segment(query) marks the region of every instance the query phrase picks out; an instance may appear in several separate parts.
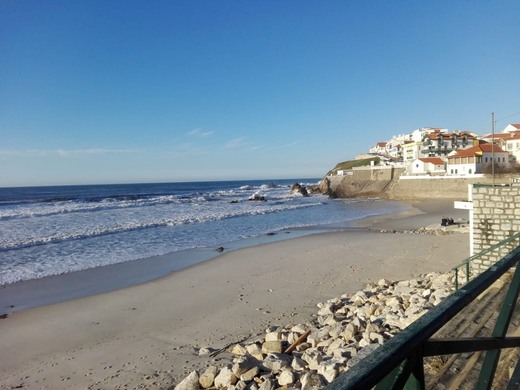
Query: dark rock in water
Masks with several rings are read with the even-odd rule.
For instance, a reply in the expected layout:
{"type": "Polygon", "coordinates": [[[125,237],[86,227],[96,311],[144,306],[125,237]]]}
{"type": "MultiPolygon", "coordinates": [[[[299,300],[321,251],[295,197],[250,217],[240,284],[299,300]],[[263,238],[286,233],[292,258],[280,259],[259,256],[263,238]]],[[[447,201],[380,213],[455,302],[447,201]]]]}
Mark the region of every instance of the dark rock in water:
{"type": "Polygon", "coordinates": [[[329,198],[334,199],[338,198],[338,194],[331,188],[331,183],[329,179],[328,178],[324,178],[320,183],[319,188],[320,192],[325,195],[329,195],[329,198]]]}
{"type": "Polygon", "coordinates": [[[263,195],[259,193],[256,193],[247,199],[250,201],[264,201],[266,200],[264,196],[263,195]]]}
{"type": "Polygon", "coordinates": [[[216,249],[217,252],[222,253],[224,251],[224,247],[220,247],[216,249]]]}
{"type": "Polygon", "coordinates": [[[291,187],[290,192],[294,194],[300,194],[303,196],[308,196],[308,192],[306,187],[304,186],[302,186],[298,183],[294,183],[291,187]]]}
{"type": "Polygon", "coordinates": [[[233,200],[229,202],[232,204],[234,204],[240,202],[237,200],[233,200]]]}
{"type": "Polygon", "coordinates": [[[269,236],[273,236],[277,234],[278,233],[272,232],[270,232],[265,235],[269,236]]]}

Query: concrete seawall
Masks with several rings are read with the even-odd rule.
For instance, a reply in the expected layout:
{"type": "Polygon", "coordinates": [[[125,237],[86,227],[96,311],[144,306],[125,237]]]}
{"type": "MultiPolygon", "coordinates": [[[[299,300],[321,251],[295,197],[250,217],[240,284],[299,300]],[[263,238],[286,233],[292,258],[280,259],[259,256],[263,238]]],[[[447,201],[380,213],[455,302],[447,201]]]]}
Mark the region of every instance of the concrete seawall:
{"type": "MultiPolygon", "coordinates": [[[[489,176],[465,178],[444,176],[440,177],[419,178],[415,177],[400,177],[404,169],[390,168],[382,169],[368,169],[352,170],[350,175],[340,176],[329,176],[323,179],[328,181],[330,190],[334,195],[340,198],[371,197],[377,197],[389,199],[426,199],[430,198],[443,199],[455,199],[466,200],[468,196],[468,184],[491,184],[494,180],[489,176]]],[[[496,175],[495,184],[506,184],[510,182],[511,175],[496,175]]],[[[322,188],[327,187],[323,184],[322,188]]]]}

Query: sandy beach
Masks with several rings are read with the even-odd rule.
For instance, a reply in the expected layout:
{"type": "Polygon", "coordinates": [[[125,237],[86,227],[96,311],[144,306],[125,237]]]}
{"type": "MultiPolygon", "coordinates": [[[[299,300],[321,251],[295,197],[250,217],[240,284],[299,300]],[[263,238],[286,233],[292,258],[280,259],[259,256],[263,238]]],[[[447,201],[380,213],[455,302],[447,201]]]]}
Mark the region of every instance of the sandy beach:
{"type": "Polygon", "coordinates": [[[110,292],[12,313],[0,321],[0,360],[0,389],[68,389],[73,388],[96,389],[171,388],[191,371],[212,364],[226,364],[227,355],[198,357],[197,348],[208,347],[218,349],[263,332],[268,325],[304,322],[316,311],[316,304],[344,293],[355,292],[369,282],[381,279],[401,280],[432,271],[445,272],[469,255],[469,240],[467,232],[443,235],[400,233],[400,231],[438,224],[443,216],[468,219],[467,212],[453,209],[453,201],[416,202],[408,211],[399,214],[358,221],[356,229],[318,234],[226,252],[218,257],[153,281],[110,292]]]}

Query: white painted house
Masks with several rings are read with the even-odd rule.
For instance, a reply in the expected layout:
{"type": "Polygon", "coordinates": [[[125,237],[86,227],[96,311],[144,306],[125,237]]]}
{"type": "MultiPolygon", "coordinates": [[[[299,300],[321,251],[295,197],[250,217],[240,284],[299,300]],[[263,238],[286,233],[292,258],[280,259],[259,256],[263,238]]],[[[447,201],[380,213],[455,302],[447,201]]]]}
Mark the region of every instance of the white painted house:
{"type": "Polygon", "coordinates": [[[494,157],[495,170],[506,169],[510,167],[510,166],[508,153],[497,145],[493,145],[489,143],[484,143],[468,149],[462,149],[454,152],[447,157],[447,168],[446,166],[447,175],[467,175],[484,173],[491,165],[494,157]]]}
{"type": "Polygon", "coordinates": [[[507,133],[520,131],[520,124],[509,124],[503,131],[503,133],[507,133]]]}
{"type": "Polygon", "coordinates": [[[446,173],[446,163],[443,159],[436,157],[428,158],[419,158],[413,161],[409,167],[409,174],[414,175],[442,175],[446,173]]]}
{"type": "Polygon", "coordinates": [[[505,151],[509,153],[509,161],[512,166],[520,162],[520,129],[520,125],[514,124],[512,125],[508,125],[504,131],[504,132],[496,134],[488,134],[482,137],[487,141],[491,142],[493,141],[501,147],[505,151]],[[515,130],[517,126],[519,129],[515,130]]]}
{"type": "Polygon", "coordinates": [[[387,155],[386,150],[386,148],[387,142],[378,142],[374,147],[370,148],[370,152],[371,154],[380,155],[387,155]]]}

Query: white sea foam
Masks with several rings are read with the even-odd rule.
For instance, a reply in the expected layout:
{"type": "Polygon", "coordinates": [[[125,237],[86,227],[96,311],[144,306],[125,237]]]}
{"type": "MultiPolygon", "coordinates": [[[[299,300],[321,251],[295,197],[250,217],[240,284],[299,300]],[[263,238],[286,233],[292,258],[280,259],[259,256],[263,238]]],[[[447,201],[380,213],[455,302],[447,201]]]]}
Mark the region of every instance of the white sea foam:
{"type": "MultiPolygon", "coordinates": [[[[68,197],[68,192],[58,199],[18,202],[12,201],[0,203],[0,284],[4,284],[153,256],[191,248],[219,245],[247,237],[252,237],[287,229],[338,223],[373,214],[394,211],[400,205],[382,202],[330,200],[320,195],[306,197],[290,194],[288,184],[222,185],[218,183],[202,184],[180,191],[176,185],[161,187],[160,195],[141,190],[137,195],[113,195],[105,190],[99,195],[96,188],[87,190],[94,192],[94,196],[84,196],[68,197]],[[259,190],[266,200],[262,202],[246,200],[259,190]]],[[[128,186],[128,191],[135,189],[128,186]]]]}

